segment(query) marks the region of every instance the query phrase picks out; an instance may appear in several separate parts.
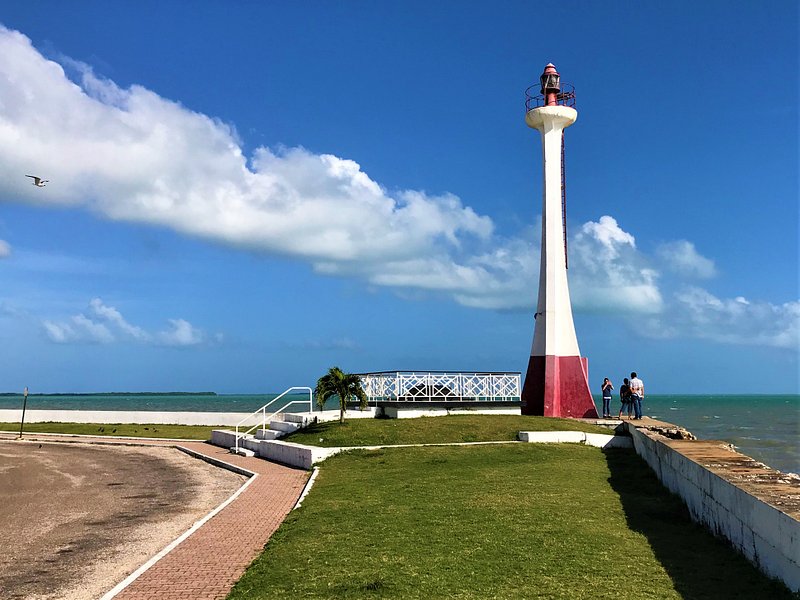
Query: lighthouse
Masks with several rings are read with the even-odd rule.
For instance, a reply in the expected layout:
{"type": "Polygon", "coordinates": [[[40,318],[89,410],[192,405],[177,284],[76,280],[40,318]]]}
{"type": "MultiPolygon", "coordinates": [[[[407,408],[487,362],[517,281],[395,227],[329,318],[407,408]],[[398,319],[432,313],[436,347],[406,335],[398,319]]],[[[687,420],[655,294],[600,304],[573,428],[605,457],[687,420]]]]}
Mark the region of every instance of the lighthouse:
{"type": "Polygon", "coordinates": [[[558,417],[598,417],[588,382],[588,360],[580,355],[572,314],[567,275],[568,262],[566,228],[566,204],[564,170],[564,130],[576,121],[575,96],[573,87],[560,82],[560,76],[553,64],[548,64],[540,78],[540,85],[530,87],[526,93],[526,124],[541,133],[543,165],[543,195],[540,276],[532,347],[521,398],[522,414],[558,417]],[[539,95],[531,92],[538,87],[539,95]]]}

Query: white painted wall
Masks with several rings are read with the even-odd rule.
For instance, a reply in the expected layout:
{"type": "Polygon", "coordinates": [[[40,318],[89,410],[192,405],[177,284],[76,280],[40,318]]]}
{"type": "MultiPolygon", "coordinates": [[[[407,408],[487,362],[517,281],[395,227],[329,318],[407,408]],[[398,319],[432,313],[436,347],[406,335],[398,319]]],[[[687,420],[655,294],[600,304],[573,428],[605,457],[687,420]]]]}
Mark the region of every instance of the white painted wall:
{"type": "Polygon", "coordinates": [[[402,419],[411,418],[441,416],[464,414],[497,414],[520,415],[521,411],[519,407],[499,408],[482,408],[478,409],[437,407],[433,408],[411,408],[403,407],[385,406],[382,408],[384,417],[402,419]]]}
{"type": "Polygon", "coordinates": [[[687,505],[693,519],[703,524],[716,534],[726,538],[755,565],[769,576],[779,578],[793,591],[800,591],[800,522],[713,473],[666,444],[636,428],[629,427],[636,451],[654,471],[664,486],[681,497],[687,505]]]}
{"type": "Polygon", "coordinates": [[[536,443],[578,443],[601,448],[632,448],[632,443],[631,438],[627,436],[621,436],[606,434],[597,434],[574,431],[520,431],[518,434],[518,439],[523,442],[536,443]]]}
{"type": "MultiPolygon", "coordinates": [[[[165,424],[203,425],[224,425],[233,426],[249,415],[245,413],[193,412],[120,411],[47,410],[37,410],[26,410],[25,417],[25,423],[57,422],[70,423],[98,423],[165,424]]],[[[22,409],[0,409],[0,422],[20,422],[22,409]]],[[[260,421],[260,416],[255,416],[246,422],[254,424],[260,421]]]]}

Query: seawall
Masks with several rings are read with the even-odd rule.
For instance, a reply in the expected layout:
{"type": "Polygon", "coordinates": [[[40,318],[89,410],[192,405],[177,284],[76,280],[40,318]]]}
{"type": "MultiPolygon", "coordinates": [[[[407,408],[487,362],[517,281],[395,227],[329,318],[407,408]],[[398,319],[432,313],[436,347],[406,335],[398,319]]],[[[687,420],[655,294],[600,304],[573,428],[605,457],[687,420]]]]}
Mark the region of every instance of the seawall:
{"type": "MultiPolygon", "coordinates": [[[[106,424],[113,423],[202,425],[213,426],[234,426],[247,417],[248,413],[196,412],[121,411],[48,410],[37,409],[25,411],[25,423],[53,422],[72,423],[95,423],[106,424]]],[[[22,409],[0,409],[0,422],[9,422],[20,423],[22,409]]],[[[258,422],[260,416],[253,416],[252,423],[258,422]]]]}
{"type": "MultiPolygon", "coordinates": [[[[784,474],[735,451],[730,444],[719,441],[672,439],[648,429],[654,422],[649,419],[647,425],[622,424],[632,437],[635,450],[648,463],[664,486],[684,500],[693,519],[726,539],[767,575],[780,579],[793,591],[800,591],[800,477],[784,474]]],[[[675,425],[660,423],[662,430],[675,425]]]]}

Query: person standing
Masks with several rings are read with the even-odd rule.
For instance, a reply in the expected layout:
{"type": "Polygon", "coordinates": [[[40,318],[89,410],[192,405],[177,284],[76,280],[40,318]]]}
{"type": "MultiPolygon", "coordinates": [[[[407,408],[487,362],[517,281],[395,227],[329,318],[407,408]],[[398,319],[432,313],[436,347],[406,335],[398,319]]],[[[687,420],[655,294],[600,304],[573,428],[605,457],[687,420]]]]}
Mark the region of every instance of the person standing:
{"type": "Polygon", "coordinates": [[[640,420],[642,417],[642,412],[641,403],[644,398],[644,386],[643,381],[639,379],[636,372],[632,372],[631,375],[630,387],[633,404],[635,419],[640,420]]]}
{"type": "Polygon", "coordinates": [[[602,386],[603,414],[603,418],[611,418],[610,408],[612,396],[613,385],[608,378],[604,378],[602,386]]]}
{"type": "Polygon", "coordinates": [[[620,393],[621,407],[618,416],[619,419],[622,419],[622,414],[624,410],[627,414],[629,420],[631,416],[631,395],[628,378],[624,378],[623,383],[620,388],[620,393]]]}

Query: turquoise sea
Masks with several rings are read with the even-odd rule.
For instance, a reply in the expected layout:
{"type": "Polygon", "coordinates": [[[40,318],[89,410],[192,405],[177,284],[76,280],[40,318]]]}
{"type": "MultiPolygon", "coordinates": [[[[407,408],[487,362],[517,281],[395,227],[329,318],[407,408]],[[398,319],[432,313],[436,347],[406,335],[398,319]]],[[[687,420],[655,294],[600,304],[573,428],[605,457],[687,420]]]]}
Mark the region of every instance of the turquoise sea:
{"type": "MultiPolygon", "coordinates": [[[[684,427],[701,439],[720,440],[733,444],[739,451],[776,469],[786,472],[800,473],[800,395],[653,395],[647,394],[643,403],[643,414],[648,416],[684,427]]],[[[619,396],[615,394],[612,404],[612,414],[616,416],[620,408],[619,396]]],[[[602,413],[602,403],[600,397],[596,397],[595,402],[602,413]]]]}
{"type": "MultiPolygon", "coordinates": [[[[733,444],[743,453],[782,471],[800,473],[800,395],[647,395],[643,407],[644,414],[684,427],[700,438],[721,440],[733,444]]],[[[252,412],[276,396],[275,394],[250,395],[115,395],[100,395],[29,396],[28,409],[171,411],[230,412],[252,412]]],[[[0,396],[0,408],[21,408],[22,396],[0,396]]],[[[616,414],[619,409],[619,399],[615,394],[611,413],[616,414]]],[[[303,410],[303,406],[297,403],[296,410],[303,410]]],[[[596,402],[601,409],[600,399],[596,397],[596,402]]],[[[291,397],[300,400],[303,395],[291,397]]]]}

